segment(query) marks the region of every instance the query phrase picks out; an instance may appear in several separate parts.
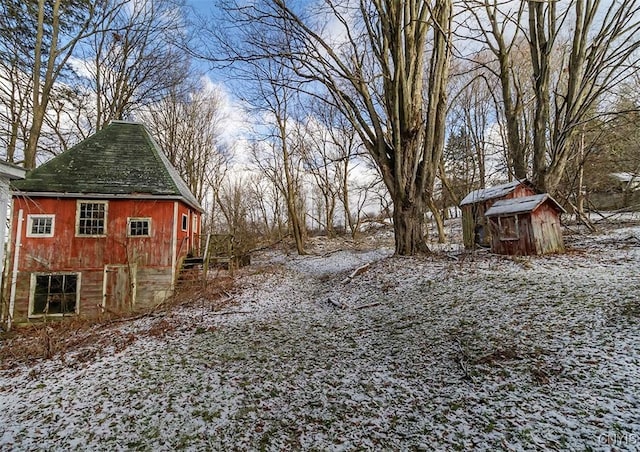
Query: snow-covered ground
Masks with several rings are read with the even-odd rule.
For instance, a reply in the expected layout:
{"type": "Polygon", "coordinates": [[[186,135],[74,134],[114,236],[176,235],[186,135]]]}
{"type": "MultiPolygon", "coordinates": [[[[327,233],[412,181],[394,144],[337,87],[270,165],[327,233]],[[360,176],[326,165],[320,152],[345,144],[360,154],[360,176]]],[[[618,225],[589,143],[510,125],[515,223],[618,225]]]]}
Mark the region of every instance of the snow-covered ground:
{"type": "Polygon", "coordinates": [[[59,356],[26,364],[4,363],[0,372],[0,449],[37,450],[389,450],[640,450],[640,226],[616,229],[596,236],[567,235],[568,254],[526,258],[500,257],[484,251],[468,255],[451,247],[431,257],[393,257],[389,235],[359,242],[313,240],[310,247],[315,254],[301,257],[270,250],[254,257],[254,264],[237,273],[232,303],[221,307],[209,300],[199,300],[162,315],[95,328],[96,343],[85,343],[59,356]],[[347,276],[367,263],[370,267],[350,280],[347,276]]]}

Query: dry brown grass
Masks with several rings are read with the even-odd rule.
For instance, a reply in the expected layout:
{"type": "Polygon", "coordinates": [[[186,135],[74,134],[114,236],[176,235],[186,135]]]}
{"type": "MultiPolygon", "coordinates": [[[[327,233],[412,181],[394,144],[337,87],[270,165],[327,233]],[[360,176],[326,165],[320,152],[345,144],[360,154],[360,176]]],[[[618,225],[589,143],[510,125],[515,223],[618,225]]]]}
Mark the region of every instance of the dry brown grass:
{"type": "Polygon", "coordinates": [[[72,318],[65,318],[64,320],[45,323],[22,325],[9,332],[0,334],[0,368],[4,369],[9,368],[18,363],[26,363],[38,359],[49,359],[58,354],[63,354],[68,350],[80,346],[90,338],[89,332],[98,322],[97,320],[72,318]]]}
{"type": "Polygon", "coordinates": [[[198,281],[182,285],[170,299],[151,309],[128,314],[107,313],[103,318],[89,319],[85,318],[69,317],[59,320],[21,325],[8,332],[0,332],[0,370],[6,370],[45,359],[59,358],[64,364],[89,362],[108,349],[112,352],[122,351],[143,337],[161,338],[177,329],[176,320],[170,316],[171,310],[179,306],[191,303],[210,303],[213,309],[220,309],[231,303],[229,293],[233,287],[233,277],[218,275],[205,283],[198,281]],[[149,327],[137,329],[135,334],[122,328],[140,319],[150,319],[149,327]]]}

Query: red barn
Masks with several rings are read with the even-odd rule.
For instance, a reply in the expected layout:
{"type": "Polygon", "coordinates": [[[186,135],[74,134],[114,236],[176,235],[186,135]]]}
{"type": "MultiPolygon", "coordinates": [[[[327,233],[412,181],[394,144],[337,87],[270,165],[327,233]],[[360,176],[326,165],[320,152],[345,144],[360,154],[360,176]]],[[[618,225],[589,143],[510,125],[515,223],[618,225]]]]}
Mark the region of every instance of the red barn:
{"type": "Polygon", "coordinates": [[[13,183],[12,223],[4,294],[8,304],[8,321],[70,316],[94,317],[104,312],[124,312],[156,305],[171,295],[182,260],[197,246],[200,229],[202,208],[143,124],[115,120],[102,130],[29,173],[25,179],[13,183]]]}

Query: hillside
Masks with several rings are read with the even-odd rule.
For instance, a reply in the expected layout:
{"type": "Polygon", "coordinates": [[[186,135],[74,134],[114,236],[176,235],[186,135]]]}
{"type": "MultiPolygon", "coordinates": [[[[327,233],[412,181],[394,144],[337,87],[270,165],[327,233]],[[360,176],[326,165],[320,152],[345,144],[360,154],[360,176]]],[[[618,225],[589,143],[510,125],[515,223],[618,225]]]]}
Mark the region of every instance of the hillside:
{"type": "Polygon", "coordinates": [[[567,234],[568,254],[514,259],[482,252],[468,254],[452,248],[429,257],[393,257],[389,235],[380,234],[361,241],[314,239],[307,257],[271,250],[255,255],[253,264],[236,274],[234,284],[220,300],[201,297],[165,312],[130,321],[99,325],[72,334],[67,340],[79,344],[51,357],[25,363],[5,352],[8,345],[20,346],[20,338],[5,339],[0,385],[0,449],[172,450],[177,448],[219,450],[407,450],[565,450],[604,449],[615,443],[621,449],[634,449],[640,442],[640,271],[640,226],[625,226],[597,235],[567,234]]]}

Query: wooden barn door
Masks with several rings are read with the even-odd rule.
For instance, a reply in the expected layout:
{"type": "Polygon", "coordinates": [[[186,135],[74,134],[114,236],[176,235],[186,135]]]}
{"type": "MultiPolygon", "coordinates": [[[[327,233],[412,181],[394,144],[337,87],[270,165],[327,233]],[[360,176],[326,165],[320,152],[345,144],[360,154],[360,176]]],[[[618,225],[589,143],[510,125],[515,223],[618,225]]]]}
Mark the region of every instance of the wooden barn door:
{"type": "Polygon", "coordinates": [[[125,312],[131,310],[135,302],[136,281],[135,268],[128,265],[105,265],[104,275],[103,296],[103,305],[107,310],[115,312],[125,312]]]}

